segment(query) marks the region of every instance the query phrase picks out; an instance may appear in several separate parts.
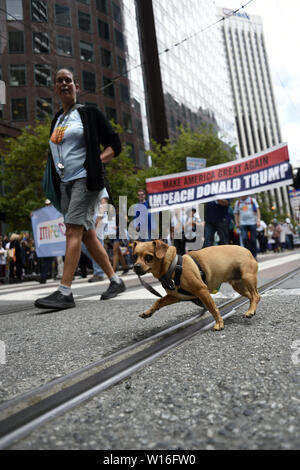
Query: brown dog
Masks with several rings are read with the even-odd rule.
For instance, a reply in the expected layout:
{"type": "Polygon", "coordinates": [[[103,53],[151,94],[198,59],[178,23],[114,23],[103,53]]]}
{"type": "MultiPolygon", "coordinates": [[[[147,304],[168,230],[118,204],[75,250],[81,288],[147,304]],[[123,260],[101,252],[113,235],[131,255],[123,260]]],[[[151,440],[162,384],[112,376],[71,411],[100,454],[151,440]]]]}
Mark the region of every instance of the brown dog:
{"type": "MultiPolygon", "coordinates": [[[[250,306],[245,315],[248,319],[255,315],[260,296],[257,290],[257,279],[258,265],[250,251],[242,247],[234,245],[222,245],[205,248],[197,251],[192,251],[182,257],[182,270],[180,278],[180,285],[172,289],[165,288],[167,295],[156,301],[150,309],[139,315],[143,318],[149,318],[157,310],[165,306],[184,300],[200,299],[215,319],[214,330],[223,330],[224,322],[216,305],[210,294],[224,282],[228,282],[241,295],[247,297],[250,301],[250,306]],[[198,266],[192,258],[197,261],[205,275],[205,283],[203,280],[198,266]],[[186,294],[181,294],[178,290],[186,292],[186,294]]],[[[176,255],[176,248],[158,240],[147,242],[135,242],[133,251],[134,269],[137,275],[141,275],[151,272],[155,278],[159,279],[167,273],[176,255]]],[[[174,271],[171,278],[174,279],[174,271]]]]}

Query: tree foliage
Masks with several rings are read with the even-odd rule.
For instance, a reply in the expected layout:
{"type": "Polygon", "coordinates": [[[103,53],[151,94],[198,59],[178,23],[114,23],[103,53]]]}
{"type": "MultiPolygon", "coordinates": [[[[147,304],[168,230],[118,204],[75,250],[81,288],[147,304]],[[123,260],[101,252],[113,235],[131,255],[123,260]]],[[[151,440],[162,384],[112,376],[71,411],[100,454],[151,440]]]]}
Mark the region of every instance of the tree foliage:
{"type": "MultiPolygon", "coordinates": [[[[235,149],[226,145],[209,129],[205,128],[198,132],[180,127],[178,139],[174,142],[168,141],[164,147],[152,141],[152,150],[147,152],[151,157],[153,166],[138,170],[129,155],[129,147],[124,146],[120,155],[112,160],[107,166],[107,173],[114,204],[118,206],[119,196],[128,196],[128,207],[137,202],[136,191],[140,188],[146,189],[145,184],[146,178],[181,172],[186,170],[186,156],[207,158],[207,166],[217,165],[235,158],[235,149]]],[[[10,139],[6,141],[6,148],[3,161],[1,178],[5,193],[0,199],[0,212],[5,212],[9,230],[19,231],[31,229],[30,213],[43,206],[45,197],[42,188],[42,182],[47,156],[49,137],[49,122],[24,129],[18,139],[10,139]]],[[[123,131],[120,126],[113,125],[121,135],[123,131]]]]}
{"type": "MultiPolygon", "coordinates": [[[[195,132],[188,128],[180,127],[178,139],[173,142],[169,140],[164,146],[152,141],[152,149],[146,153],[151,156],[152,166],[148,168],[139,169],[135,168],[134,164],[128,155],[128,149],[124,148],[121,154],[115,159],[107,165],[107,171],[113,195],[115,205],[118,205],[118,195],[127,196],[128,200],[128,207],[137,201],[137,197],[136,193],[139,188],[146,189],[145,185],[146,178],[176,173],[186,171],[186,158],[187,156],[207,159],[207,166],[211,166],[226,162],[235,158],[235,148],[225,145],[210,129],[204,128],[199,132],[195,132]]],[[[117,131],[122,132],[122,128],[117,128],[117,131]]]]}
{"type": "Polygon", "coordinates": [[[226,162],[235,158],[235,148],[227,146],[222,140],[220,140],[210,128],[204,127],[198,132],[193,131],[189,128],[180,127],[178,139],[174,142],[168,141],[167,145],[163,147],[153,141],[153,150],[148,153],[151,155],[153,165],[152,172],[158,175],[176,173],[186,171],[186,157],[206,158],[208,167],[226,162]]]}
{"type": "Polygon", "coordinates": [[[45,167],[47,156],[49,136],[49,122],[40,124],[35,127],[28,127],[23,129],[20,136],[15,139],[6,139],[6,145],[3,157],[1,169],[1,178],[4,195],[0,197],[0,212],[4,212],[6,217],[6,222],[9,230],[31,230],[31,221],[30,216],[31,212],[44,205],[45,198],[42,188],[42,179],[45,167]]]}

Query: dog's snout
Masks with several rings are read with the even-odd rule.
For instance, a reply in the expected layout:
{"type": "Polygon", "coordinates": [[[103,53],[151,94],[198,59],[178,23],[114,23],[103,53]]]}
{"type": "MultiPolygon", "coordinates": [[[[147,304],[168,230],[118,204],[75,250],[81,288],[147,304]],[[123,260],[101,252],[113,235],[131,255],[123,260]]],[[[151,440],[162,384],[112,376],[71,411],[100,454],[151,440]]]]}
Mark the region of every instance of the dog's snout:
{"type": "Polygon", "coordinates": [[[140,275],[142,272],[142,270],[141,265],[137,263],[137,264],[134,265],[134,270],[136,274],[140,275]]]}

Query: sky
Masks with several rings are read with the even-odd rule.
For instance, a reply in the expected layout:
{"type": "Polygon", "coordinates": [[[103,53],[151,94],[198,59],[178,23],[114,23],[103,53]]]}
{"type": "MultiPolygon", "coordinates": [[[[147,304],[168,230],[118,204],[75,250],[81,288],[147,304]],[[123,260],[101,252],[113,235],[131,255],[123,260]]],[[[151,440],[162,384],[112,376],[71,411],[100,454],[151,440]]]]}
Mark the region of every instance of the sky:
{"type": "MultiPolygon", "coordinates": [[[[266,46],[274,89],[275,96],[281,129],[283,142],[287,142],[289,151],[290,161],[300,163],[300,62],[299,58],[300,36],[300,27],[299,23],[300,13],[300,0],[254,0],[243,9],[249,14],[254,14],[259,15],[262,19],[266,46]]],[[[230,8],[235,10],[249,2],[249,0],[216,0],[218,6],[230,8]]]]}

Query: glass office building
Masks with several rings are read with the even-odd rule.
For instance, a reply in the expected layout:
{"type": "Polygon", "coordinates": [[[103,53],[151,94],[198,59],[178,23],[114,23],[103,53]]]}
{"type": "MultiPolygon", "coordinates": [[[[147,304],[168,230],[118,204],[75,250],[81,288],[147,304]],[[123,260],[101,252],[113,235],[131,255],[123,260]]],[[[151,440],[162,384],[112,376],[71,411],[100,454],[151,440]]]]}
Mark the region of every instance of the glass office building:
{"type": "Polygon", "coordinates": [[[216,0],[130,0],[0,0],[1,37],[0,42],[0,78],[7,83],[7,105],[0,109],[0,120],[19,129],[56,112],[60,104],[53,90],[53,79],[55,71],[61,67],[69,67],[80,79],[80,102],[98,105],[109,118],[121,124],[124,130],[121,140],[132,148],[131,157],[138,167],[147,164],[144,148],[150,148],[151,122],[149,115],[149,104],[154,104],[145,85],[140,22],[137,18],[138,5],[153,5],[155,33],[159,55],[159,67],[162,80],[162,91],[169,137],[176,137],[178,125],[189,126],[196,131],[204,123],[212,125],[219,137],[229,144],[237,144],[231,92],[222,43],[220,27],[216,22],[216,0]]]}
{"type": "MultiPolygon", "coordinates": [[[[217,23],[216,16],[217,8],[214,0],[152,0],[160,68],[169,135],[171,137],[175,136],[179,125],[188,125],[193,129],[198,129],[204,123],[212,125],[219,137],[225,142],[231,145],[237,144],[233,105],[228,73],[220,27],[217,23]]],[[[140,50],[138,28],[135,9],[137,0],[124,0],[125,10],[124,21],[126,34],[129,52],[128,61],[129,76],[132,92],[137,94],[139,101],[145,96],[145,103],[144,110],[147,110],[147,102],[142,83],[142,69],[137,66],[143,62],[140,50]]]]}

